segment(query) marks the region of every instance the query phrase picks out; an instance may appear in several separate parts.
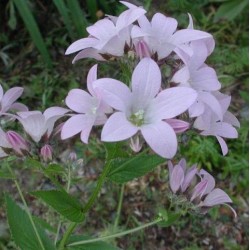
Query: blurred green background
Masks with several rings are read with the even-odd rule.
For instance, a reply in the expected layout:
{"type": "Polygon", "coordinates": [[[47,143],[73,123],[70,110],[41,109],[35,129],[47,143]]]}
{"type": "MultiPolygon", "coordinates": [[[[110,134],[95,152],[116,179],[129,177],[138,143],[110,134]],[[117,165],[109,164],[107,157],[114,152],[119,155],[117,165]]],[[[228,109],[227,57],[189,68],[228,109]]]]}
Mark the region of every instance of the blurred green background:
{"type": "MultiPolygon", "coordinates": [[[[249,100],[248,93],[248,62],[248,1],[242,0],[198,0],[194,1],[178,0],[150,0],[138,1],[129,1],[138,5],[143,5],[148,11],[148,17],[152,16],[156,11],[177,19],[179,23],[179,28],[185,28],[188,23],[187,12],[193,16],[195,28],[210,32],[216,40],[216,48],[214,52],[209,58],[207,63],[214,67],[223,86],[222,92],[232,95],[231,111],[240,119],[241,126],[238,140],[228,141],[229,153],[225,158],[221,156],[220,149],[214,138],[204,138],[197,136],[181,137],[182,145],[179,150],[188,160],[190,164],[195,162],[214,173],[218,186],[226,190],[232,197],[238,216],[235,220],[226,208],[214,208],[207,216],[199,217],[190,215],[184,218],[174,226],[170,228],[152,228],[140,233],[117,240],[117,244],[123,249],[168,250],[182,249],[186,250],[211,249],[248,249],[248,104],[249,100]]],[[[31,109],[44,109],[51,106],[63,105],[63,100],[71,88],[86,86],[86,75],[91,66],[96,62],[92,60],[82,60],[75,65],[71,64],[72,56],[64,56],[65,49],[74,41],[86,35],[86,27],[101,18],[106,14],[117,15],[126,8],[117,1],[111,0],[33,0],[1,0],[0,5],[1,26],[0,31],[0,84],[6,89],[15,86],[21,86],[25,88],[25,93],[22,99],[31,109]]],[[[167,185],[166,170],[161,168],[140,179],[126,185],[122,216],[122,224],[130,227],[138,225],[138,221],[143,221],[149,218],[156,205],[164,200],[167,185]]],[[[108,194],[101,199],[92,212],[93,217],[102,217],[101,220],[94,219],[88,222],[88,231],[92,234],[102,230],[102,235],[110,233],[111,228],[109,224],[117,205],[119,187],[108,183],[103,192],[108,194]]],[[[93,139],[88,146],[79,146],[80,152],[84,154],[86,164],[84,172],[89,175],[95,175],[94,165],[99,167],[94,159],[103,157],[103,148],[93,139]]],[[[0,195],[0,249],[16,249],[10,238],[6,224],[3,199],[0,195]]],[[[99,70],[99,76],[119,78],[121,73],[115,69],[113,62],[106,64],[100,63],[99,70]]],[[[24,185],[28,192],[34,183],[42,183],[41,177],[27,178],[28,171],[19,169],[20,180],[24,185]]],[[[1,180],[0,185],[1,190],[8,190],[14,193],[11,182],[1,180]]],[[[39,210],[35,203],[33,211],[38,214],[42,214],[49,222],[51,213],[39,210]]],[[[89,190],[93,185],[91,177],[85,184],[89,190]]]]}

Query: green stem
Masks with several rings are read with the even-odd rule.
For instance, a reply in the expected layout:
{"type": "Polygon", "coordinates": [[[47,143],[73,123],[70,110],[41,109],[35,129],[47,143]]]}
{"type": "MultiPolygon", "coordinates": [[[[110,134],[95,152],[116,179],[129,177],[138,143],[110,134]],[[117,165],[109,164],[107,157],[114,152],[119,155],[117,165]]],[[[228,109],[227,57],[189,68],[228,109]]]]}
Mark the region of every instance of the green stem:
{"type": "MultiPolygon", "coordinates": [[[[94,191],[88,201],[86,205],[84,206],[82,211],[84,214],[87,213],[94,203],[97,197],[105,180],[105,178],[110,170],[111,166],[111,161],[108,161],[104,167],[103,171],[98,179],[97,184],[94,191]]],[[[67,241],[77,224],[75,223],[71,223],[64,235],[61,241],[58,249],[61,250],[63,250],[65,245],[67,241]]]]}
{"type": "Polygon", "coordinates": [[[122,236],[136,232],[148,227],[152,226],[162,221],[162,218],[157,218],[157,219],[153,221],[135,228],[131,229],[118,233],[107,236],[102,237],[93,239],[85,240],[72,243],[67,246],[73,246],[82,245],[84,244],[96,242],[113,238],[122,237],[122,236]]]}
{"type": "Polygon", "coordinates": [[[62,239],[59,245],[58,250],[64,250],[64,247],[68,239],[73,231],[77,225],[77,223],[74,223],[74,222],[70,224],[67,230],[64,234],[62,239]]]}
{"type": "Polygon", "coordinates": [[[87,203],[84,207],[83,209],[83,213],[84,213],[88,212],[90,208],[91,208],[95,201],[98,196],[99,193],[104,182],[107,175],[110,170],[111,166],[111,161],[108,161],[104,167],[103,171],[100,176],[97,182],[97,184],[94,191],[89,199],[87,203]]]}
{"type": "Polygon", "coordinates": [[[125,186],[123,183],[121,189],[119,199],[119,201],[118,205],[116,218],[114,224],[114,229],[117,229],[119,222],[121,211],[122,204],[124,192],[124,188],[125,186]]]}
{"type": "Polygon", "coordinates": [[[62,223],[60,219],[57,229],[57,232],[54,240],[54,244],[56,244],[59,237],[59,235],[62,223]]]}
{"type": "Polygon", "coordinates": [[[16,185],[17,189],[22,201],[26,212],[28,216],[33,228],[36,235],[38,241],[40,245],[42,250],[46,250],[43,244],[41,239],[34,222],[32,218],[32,216],[30,212],[27,204],[21,189],[19,184],[14,173],[8,165],[8,169],[12,176],[13,176],[15,185],[16,185]]]}

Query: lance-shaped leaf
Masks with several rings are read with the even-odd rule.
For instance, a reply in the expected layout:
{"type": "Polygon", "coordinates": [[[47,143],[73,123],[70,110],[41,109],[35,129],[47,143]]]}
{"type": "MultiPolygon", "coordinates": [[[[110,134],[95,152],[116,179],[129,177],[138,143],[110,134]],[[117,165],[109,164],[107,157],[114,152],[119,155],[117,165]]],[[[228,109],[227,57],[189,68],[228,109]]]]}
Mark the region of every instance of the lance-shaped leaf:
{"type": "Polygon", "coordinates": [[[32,195],[43,200],[44,202],[53,208],[60,214],[69,220],[73,222],[82,222],[84,218],[83,208],[79,202],[73,197],[64,191],[54,190],[50,190],[48,191],[38,191],[32,192],[32,195]]]}

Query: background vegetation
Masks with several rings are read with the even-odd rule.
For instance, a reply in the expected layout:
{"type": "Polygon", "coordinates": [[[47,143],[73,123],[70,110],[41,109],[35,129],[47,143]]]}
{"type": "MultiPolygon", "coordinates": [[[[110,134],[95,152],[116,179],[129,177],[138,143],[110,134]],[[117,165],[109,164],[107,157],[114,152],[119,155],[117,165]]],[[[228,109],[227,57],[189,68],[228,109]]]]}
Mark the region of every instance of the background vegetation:
{"type": "MultiPolygon", "coordinates": [[[[241,125],[239,132],[239,138],[229,143],[229,153],[227,157],[221,157],[219,147],[214,138],[202,138],[198,136],[191,135],[181,138],[182,144],[180,151],[191,163],[197,162],[202,166],[213,172],[216,177],[218,185],[227,191],[233,199],[238,216],[235,220],[228,209],[222,207],[213,209],[208,215],[200,217],[190,215],[184,218],[171,228],[149,228],[143,233],[139,233],[117,240],[117,244],[123,249],[143,249],[147,250],[162,249],[182,249],[186,250],[211,249],[248,249],[248,108],[248,1],[242,0],[199,0],[195,1],[178,0],[130,1],[144,6],[148,9],[148,15],[152,16],[157,11],[176,18],[183,29],[188,24],[187,12],[191,13],[194,18],[196,28],[207,31],[214,35],[216,42],[216,50],[209,59],[208,63],[216,69],[219,79],[223,85],[223,92],[232,95],[231,111],[240,119],[241,125]]],[[[75,40],[86,35],[85,27],[103,17],[105,13],[114,15],[120,13],[124,8],[115,0],[59,0],[47,1],[9,0],[0,2],[0,15],[1,19],[0,36],[0,82],[5,89],[18,85],[25,88],[25,93],[22,101],[32,109],[43,109],[55,105],[63,105],[63,100],[71,88],[85,86],[86,75],[89,69],[95,62],[91,60],[82,60],[75,65],[71,65],[72,57],[64,56],[65,49],[75,40]]],[[[127,227],[137,226],[140,221],[145,221],[152,216],[156,204],[162,204],[166,203],[168,188],[166,175],[167,169],[164,165],[144,177],[131,182],[125,186],[120,225],[127,227]]],[[[94,186],[94,182],[101,169],[101,161],[104,155],[103,146],[93,138],[88,146],[78,143],[75,149],[84,162],[84,166],[77,167],[74,174],[78,177],[75,181],[76,185],[72,192],[76,191],[81,194],[80,199],[84,201],[94,186]]],[[[99,231],[103,236],[115,230],[111,224],[114,218],[119,197],[120,187],[109,182],[103,189],[101,198],[91,212],[92,218],[103,218],[85,221],[89,234],[96,235],[99,231]]],[[[42,216],[53,228],[54,224],[54,213],[43,206],[28,193],[38,186],[43,189],[50,188],[51,184],[27,164],[24,167],[21,163],[15,170],[26,193],[28,202],[32,205],[33,214],[42,216]]],[[[19,200],[10,180],[0,180],[0,249],[16,249],[10,237],[6,222],[5,209],[3,199],[3,192],[11,193],[19,200]]],[[[120,78],[120,72],[115,69],[114,64],[104,65],[100,64],[99,76],[120,78]]],[[[5,162],[1,160],[0,169],[4,167],[5,162]]],[[[67,147],[71,147],[70,142],[67,147]]]]}

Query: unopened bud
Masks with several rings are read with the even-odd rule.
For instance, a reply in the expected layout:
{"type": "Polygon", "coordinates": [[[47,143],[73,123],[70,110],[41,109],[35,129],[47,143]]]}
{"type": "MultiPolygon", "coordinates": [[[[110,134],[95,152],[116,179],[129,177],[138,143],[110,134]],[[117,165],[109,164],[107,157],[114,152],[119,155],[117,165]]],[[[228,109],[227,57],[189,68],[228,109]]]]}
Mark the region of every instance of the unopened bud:
{"type": "Polygon", "coordinates": [[[51,146],[47,144],[45,145],[41,148],[40,154],[42,158],[45,162],[52,161],[53,150],[51,146]]]}
{"type": "Polygon", "coordinates": [[[77,156],[75,152],[71,152],[68,157],[69,161],[71,162],[75,162],[77,160],[77,156]]]}
{"type": "Polygon", "coordinates": [[[184,132],[189,129],[190,125],[189,123],[178,119],[168,119],[164,121],[166,122],[174,129],[175,133],[180,133],[184,132]]]}
{"type": "Polygon", "coordinates": [[[135,136],[130,139],[130,146],[133,151],[137,153],[141,150],[142,146],[142,141],[141,143],[140,139],[138,135],[135,136]]]}
{"type": "Polygon", "coordinates": [[[14,131],[9,131],[7,132],[6,133],[6,138],[7,140],[11,145],[13,149],[17,154],[22,156],[26,152],[28,152],[29,148],[27,143],[25,139],[20,135],[14,131]]]}
{"type": "Polygon", "coordinates": [[[136,54],[140,59],[140,60],[144,58],[145,57],[151,57],[151,54],[148,46],[145,41],[141,40],[137,42],[135,46],[135,50],[136,54]]]}

